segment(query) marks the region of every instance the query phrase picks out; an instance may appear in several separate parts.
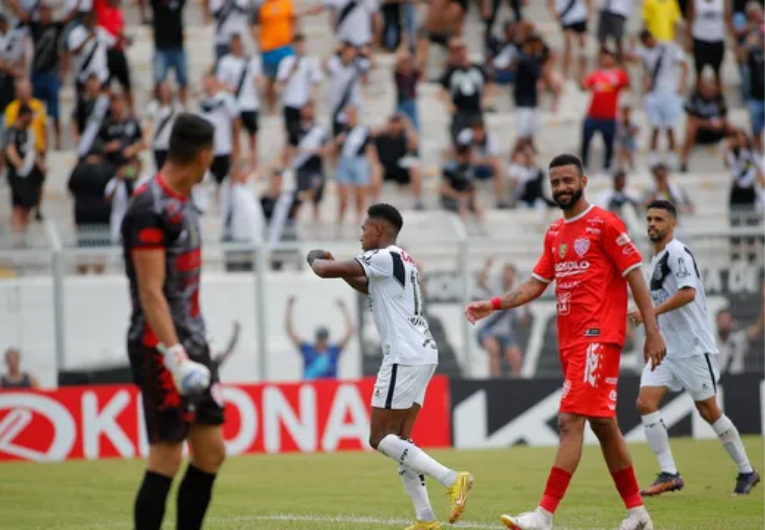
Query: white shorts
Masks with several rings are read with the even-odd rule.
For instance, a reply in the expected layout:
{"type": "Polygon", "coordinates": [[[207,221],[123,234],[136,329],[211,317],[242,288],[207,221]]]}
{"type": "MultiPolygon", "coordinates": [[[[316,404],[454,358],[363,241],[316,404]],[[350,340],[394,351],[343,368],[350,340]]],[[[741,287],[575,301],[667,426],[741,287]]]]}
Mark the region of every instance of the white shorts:
{"type": "Polygon", "coordinates": [[[526,107],[520,107],[516,109],[516,116],[517,122],[516,126],[518,138],[532,138],[539,128],[539,113],[538,108],[526,107]]]}
{"type": "Polygon", "coordinates": [[[378,373],[371,402],[372,407],[399,410],[408,410],[415,404],[423,405],[424,399],[428,384],[436,369],[436,364],[420,365],[410,365],[386,364],[381,367],[378,373]]]}
{"type": "Polygon", "coordinates": [[[652,128],[661,129],[672,129],[676,127],[682,117],[683,109],[683,105],[681,97],[678,94],[665,92],[663,93],[650,93],[645,96],[645,110],[647,114],[648,120],[652,128]]]}
{"type": "Polygon", "coordinates": [[[703,354],[674,360],[667,357],[654,371],[650,371],[650,362],[646,364],[642,373],[640,387],[665,387],[674,392],[687,391],[694,401],[705,401],[716,394],[720,375],[717,355],[703,354]]]}

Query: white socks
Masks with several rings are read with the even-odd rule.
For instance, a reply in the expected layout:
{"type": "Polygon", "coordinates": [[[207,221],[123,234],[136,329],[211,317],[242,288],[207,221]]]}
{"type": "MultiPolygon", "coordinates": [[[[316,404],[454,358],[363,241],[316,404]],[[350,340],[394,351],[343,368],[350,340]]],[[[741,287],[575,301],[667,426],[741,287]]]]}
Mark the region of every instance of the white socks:
{"type": "Polygon", "coordinates": [[[724,447],[738,467],[739,472],[745,474],[752,473],[753,469],[749,462],[738,431],[735,426],[727,416],[723,415],[711,426],[720,439],[724,447]]]}
{"type": "Polygon", "coordinates": [[[412,500],[416,514],[416,518],[420,521],[429,522],[436,519],[435,513],[432,509],[425,484],[425,476],[417,473],[405,466],[399,464],[398,469],[398,473],[402,480],[405,491],[412,500]]]}
{"type": "Polygon", "coordinates": [[[406,467],[419,474],[423,474],[431,477],[438,481],[445,487],[451,486],[457,478],[457,472],[447,468],[432,458],[419,448],[409,441],[403,440],[396,435],[388,434],[378,445],[378,451],[406,467]]]}
{"type": "Polygon", "coordinates": [[[665,473],[677,474],[677,468],[674,461],[669,443],[668,433],[659,411],[641,417],[645,434],[650,447],[657,457],[660,466],[660,470],[665,473]]]}

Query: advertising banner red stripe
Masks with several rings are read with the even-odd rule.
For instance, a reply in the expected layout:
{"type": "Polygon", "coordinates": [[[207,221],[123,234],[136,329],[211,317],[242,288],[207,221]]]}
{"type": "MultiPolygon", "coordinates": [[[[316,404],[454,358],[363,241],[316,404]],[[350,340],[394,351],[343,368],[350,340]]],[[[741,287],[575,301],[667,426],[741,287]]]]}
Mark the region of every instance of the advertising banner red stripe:
{"type": "MultiPolygon", "coordinates": [[[[73,459],[132,458],[145,456],[148,452],[140,394],[135,386],[108,385],[87,387],[68,387],[53,391],[9,390],[0,392],[0,462],[17,460],[56,461],[73,459]]],[[[224,401],[226,412],[224,432],[228,454],[303,452],[327,452],[369,449],[369,411],[374,378],[351,381],[323,381],[287,384],[222,385],[213,392],[224,401]]],[[[435,376],[430,384],[425,403],[413,432],[413,440],[421,447],[442,448],[451,446],[449,382],[445,376],[435,376]]]]}

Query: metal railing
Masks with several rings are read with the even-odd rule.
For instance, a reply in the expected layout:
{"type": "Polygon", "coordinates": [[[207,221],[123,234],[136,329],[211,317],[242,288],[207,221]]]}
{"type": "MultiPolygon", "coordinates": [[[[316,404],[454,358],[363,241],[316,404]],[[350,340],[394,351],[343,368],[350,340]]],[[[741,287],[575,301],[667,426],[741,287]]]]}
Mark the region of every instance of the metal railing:
{"type": "MultiPolygon", "coordinates": [[[[442,309],[447,340],[456,344],[461,375],[476,376],[486,375],[486,356],[479,351],[474,329],[461,315],[462,309],[471,300],[477,272],[487,257],[514,263],[522,274],[530,271],[539,255],[543,236],[539,233],[514,233],[510,230],[493,233],[476,233],[473,226],[467,226],[456,216],[444,216],[435,230],[412,226],[400,243],[424,266],[429,307],[442,309]]],[[[36,322],[40,329],[51,327],[53,372],[72,366],[67,350],[72,344],[67,322],[76,319],[91,319],[97,327],[99,311],[109,310],[95,306],[89,308],[89,313],[78,312],[68,300],[74,296],[69,279],[75,277],[79,266],[101,264],[112,277],[122,276],[121,248],[110,244],[108,237],[99,237],[91,229],[89,237],[63,237],[55,224],[48,222],[45,226],[46,244],[23,249],[0,249],[0,267],[12,267],[20,273],[17,278],[0,282],[0,292],[12,282],[35,282],[37,278],[24,275],[24,263],[34,263],[35,276],[50,280],[49,293],[34,300],[48,299],[52,307],[51,322],[36,322]],[[89,240],[96,241],[96,247],[82,243],[89,240]]],[[[270,362],[281,362],[271,351],[279,349],[280,333],[271,320],[275,318],[272,308],[278,306],[287,291],[274,282],[281,275],[293,274],[295,284],[314,280],[300,275],[306,268],[303,256],[311,248],[329,248],[337,256],[359,254],[358,242],[348,240],[331,242],[299,239],[295,241],[282,242],[271,248],[265,243],[225,243],[206,241],[204,245],[205,269],[220,277],[231,276],[223,274],[230,252],[253,256],[251,272],[238,272],[236,278],[252,280],[252,296],[243,297],[240,291],[228,310],[235,314],[237,305],[245,304],[254,318],[249,325],[256,357],[258,379],[269,379],[273,371],[270,362]],[[273,262],[277,260],[294,263],[298,273],[273,271],[273,262]]],[[[727,273],[733,262],[757,271],[762,271],[764,231],[761,226],[721,227],[701,233],[689,231],[684,241],[692,249],[702,267],[727,273]],[[753,252],[733,261],[733,240],[751,240],[753,252]]],[[[7,308],[8,315],[20,315],[0,323],[0,336],[9,341],[17,340],[18,334],[11,327],[23,325],[25,303],[20,294],[16,306],[7,308]]],[[[550,345],[538,338],[530,344],[540,350],[529,352],[528,359],[539,359],[523,372],[529,375],[545,372],[536,366],[549,355],[550,345]]],[[[747,280],[748,295],[754,288],[758,297],[762,280],[759,274],[755,280],[747,280]]],[[[650,252],[646,237],[638,234],[636,239],[646,258],[650,252]]],[[[127,305],[127,290],[122,287],[114,291],[121,305],[127,305]]],[[[727,295],[734,290],[713,288],[714,294],[726,297],[733,306],[736,301],[727,295]]],[[[124,335],[109,338],[116,344],[124,344],[124,335]]],[[[554,300],[551,289],[540,302],[554,300]]],[[[334,288],[339,292],[348,288],[338,282],[334,288]]],[[[316,284],[305,283],[307,290],[316,284]]]]}

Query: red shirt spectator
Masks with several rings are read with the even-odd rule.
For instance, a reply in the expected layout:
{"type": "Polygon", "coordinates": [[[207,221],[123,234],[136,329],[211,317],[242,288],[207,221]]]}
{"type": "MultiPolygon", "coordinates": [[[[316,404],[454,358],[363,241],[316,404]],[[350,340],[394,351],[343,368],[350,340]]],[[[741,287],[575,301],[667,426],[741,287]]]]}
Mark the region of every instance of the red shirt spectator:
{"type": "Polygon", "coordinates": [[[122,50],[124,47],[124,41],[123,37],[125,25],[124,17],[120,5],[120,0],[94,0],[94,9],[97,19],[97,24],[105,29],[113,36],[117,37],[117,41],[114,48],[122,50]]]}
{"type": "Polygon", "coordinates": [[[583,87],[592,92],[592,97],[587,116],[596,119],[614,120],[617,118],[618,106],[618,99],[620,91],[629,86],[629,78],[626,72],[620,68],[611,68],[607,69],[600,69],[593,72],[584,80],[583,87]]]}

